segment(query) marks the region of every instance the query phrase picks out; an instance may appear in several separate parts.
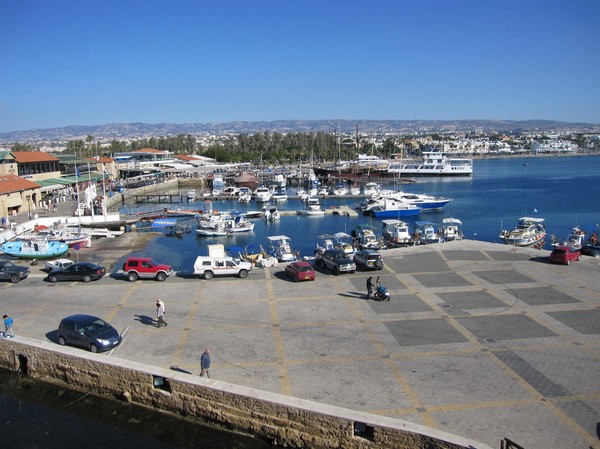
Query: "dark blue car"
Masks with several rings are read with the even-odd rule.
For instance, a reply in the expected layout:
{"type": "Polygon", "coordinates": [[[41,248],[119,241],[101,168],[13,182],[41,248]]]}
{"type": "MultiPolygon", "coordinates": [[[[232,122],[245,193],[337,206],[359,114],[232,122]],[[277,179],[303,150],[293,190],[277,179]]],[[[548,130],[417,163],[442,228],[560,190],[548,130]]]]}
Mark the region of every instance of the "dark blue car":
{"type": "Polygon", "coordinates": [[[61,345],[69,345],[76,346],[88,349],[92,352],[100,352],[108,350],[120,344],[122,338],[115,328],[100,318],[91,315],[81,314],[77,314],[64,318],[61,322],[57,331],[58,343],[61,345]]]}

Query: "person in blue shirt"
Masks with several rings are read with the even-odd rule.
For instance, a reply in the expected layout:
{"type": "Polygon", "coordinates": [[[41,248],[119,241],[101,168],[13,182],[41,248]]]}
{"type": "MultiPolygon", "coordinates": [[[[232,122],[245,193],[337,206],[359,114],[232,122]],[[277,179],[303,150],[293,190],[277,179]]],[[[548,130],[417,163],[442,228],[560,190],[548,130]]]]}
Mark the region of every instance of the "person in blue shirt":
{"type": "Polygon", "coordinates": [[[210,366],[211,362],[210,351],[209,349],[206,349],[202,355],[201,358],[201,370],[200,375],[202,378],[206,372],[207,379],[208,378],[210,378],[209,371],[210,366]]]}
{"type": "Polygon", "coordinates": [[[14,333],[12,328],[13,324],[13,319],[7,315],[5,314],[3,317],[5,328],[5,335],[8,337],[14,337],[14,333]]]}

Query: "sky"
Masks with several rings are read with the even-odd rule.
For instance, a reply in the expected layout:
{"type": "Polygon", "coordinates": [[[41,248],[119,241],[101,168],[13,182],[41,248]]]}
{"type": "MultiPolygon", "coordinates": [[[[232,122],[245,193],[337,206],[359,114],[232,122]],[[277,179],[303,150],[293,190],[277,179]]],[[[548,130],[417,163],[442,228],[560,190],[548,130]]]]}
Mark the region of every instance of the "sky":
{"type": "Polygon", "coordinates": [[[0,132],[69,126],[135,122],[156,123],[207,123],[241,121],[312,119],[385,120],[447,120],[480,119],[509,120],[545,119],[572,122],[600,123],[600,0],[302,0],[221,0],[217,1],[183,0],[96,0],[0,0],[0,132]]]}

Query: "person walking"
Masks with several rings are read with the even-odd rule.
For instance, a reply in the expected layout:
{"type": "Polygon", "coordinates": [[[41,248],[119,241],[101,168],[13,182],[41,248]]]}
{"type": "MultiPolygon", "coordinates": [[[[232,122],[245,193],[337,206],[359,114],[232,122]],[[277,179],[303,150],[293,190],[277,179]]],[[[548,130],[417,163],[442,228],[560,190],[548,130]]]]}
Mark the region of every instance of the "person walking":
{"type": "Polygon", "coordinates": [[[381,280],[380,276],[377,276],[375,284],[376,289],[379,289],[381,286],[381,280]]]}
{"type": "Polygon", "coordinates": [[[5,337],[10,337],[10,338],[14,337],[14,334],[12,326],[13,326],[13,322],[14,322],[12,318],[5,314],[3,317],[5,328],[5,337]]]}
{"type": "Polygon", "coordinates": [[[367,295],[367,299],[370,299],[371,294],[372,296],[372,292],[373,286],[372,277],[368,277],[367,282],[366,280],[367,295]]]}
{"type": "Polygon", "coordinates": [[[167,326],[167,324],[165,320],[164,321],[165,309],[165,305],[163,301],[159,298],[157,298],[156,301],[156,307],[157,327],[161,328],[161,325],[167,326]]]}
{"type": "Polygon", "coordinates": [[[208,348],[207,348],[201,356],[201,369],[200,376],[203,377],[205,373],[208,379],[209,377],[210,379],[209,370],[211,362],[210,351],[208,348]]]}

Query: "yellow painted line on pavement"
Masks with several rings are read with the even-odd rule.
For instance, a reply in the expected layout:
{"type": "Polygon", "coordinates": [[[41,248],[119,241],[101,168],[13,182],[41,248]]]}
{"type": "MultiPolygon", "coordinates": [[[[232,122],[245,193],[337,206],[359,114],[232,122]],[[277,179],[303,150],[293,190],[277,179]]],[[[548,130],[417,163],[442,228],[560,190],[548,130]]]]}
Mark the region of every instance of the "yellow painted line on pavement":
{"type": "Polygon", "coordinates": [[[138,289],[141,284],[140,282],[136,282],[131,285],[118,303],[111,310],[107,315],[105,320],[109,322],[111,321],[122,308],[135,291],[138,289]]]}
{"type": "Polygon", "coordinates": [[[273,338],[274,337],[275,350],[278,361],[277,363],[279,374],[281,393],[287,395],[291,395],[291,389],[289,375],[286,364],[284,347],[276,305],[272,286],[272,282],[269,271],[267,271],[266,287],[267,293],[267,297],[269,301],[269,310],[271,318],[273,338]]]}
{"type": "MultiPolygon", "coordinates": [[[[183,329],[181,333],[176,351],[171,362],[171,366],[176,366],[179,364],[185,349],[192,330],[194,320],[196,319],[197,313],[200,307],[200,303],[202,298],[204,289],[201,287],[196,289],[196,300],[192,302],[191,306],[188,311],[183,329]]],[[[198,354],[198,361],[200,357],[198,354]]]]}
{"type": "MultiPolygon", "coordinates": [[[[369,339],[383,361],[388,367],[392,373],[396,381],[401,387],[415,409],[423,407],[420,399],[417,394],[412,388],[399,369],[397,365],[387,352],[379,340],[378,340],[369,327],[368,323],[362,323],[362,324],[369,339]]],[[[434,428],[438,428],[438,426],[434,419],[426,412],[419,412],[419,415],[427,426],[434,428]]],[[[362,316],[354,302],[350,301],[346,301],[358,322],[362,322],[362,316]]]]}

